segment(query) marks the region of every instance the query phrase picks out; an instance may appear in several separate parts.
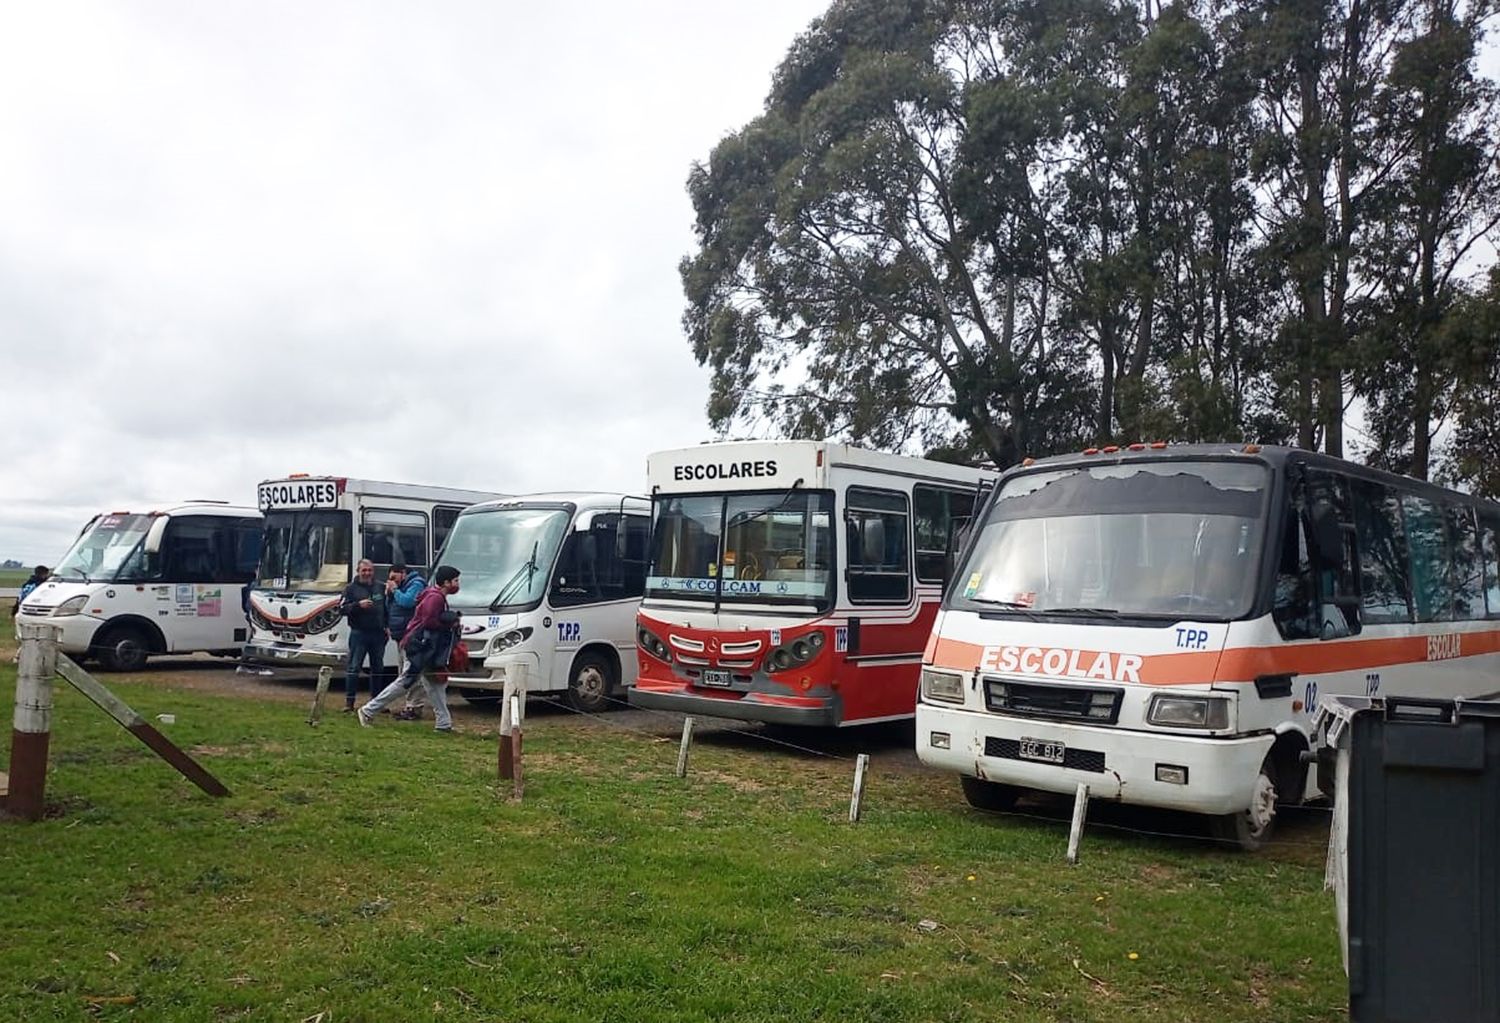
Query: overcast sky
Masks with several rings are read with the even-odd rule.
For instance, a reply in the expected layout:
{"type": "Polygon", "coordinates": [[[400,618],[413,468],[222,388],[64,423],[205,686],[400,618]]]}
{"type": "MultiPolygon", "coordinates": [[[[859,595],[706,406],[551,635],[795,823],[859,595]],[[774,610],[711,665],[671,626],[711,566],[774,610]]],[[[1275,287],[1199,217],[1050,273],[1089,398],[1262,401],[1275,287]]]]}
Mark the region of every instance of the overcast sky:
{"type": "Polygon", "coordinates": [[[6,2],[0,3],[0,379],[0,556],[52,562],[91,512],[202,496],[253,504],[255,482],[300,471],[519,492],[558,488],[642,490],[647,452],[711,438],[704,414],[707,384],[683,337],[677,261],[691,248],[692,211],[684,189],[691,162],[759,111],[775,64],[827,0],[698,1],[551,5],[484,2],[6,2]]]}
{"type": "Polygon", "coordinates": [[[683,341],[677,261],[693,244],[685,180],[691,162],[759,111],[773,67],[827,0],[698,1],[549,5],[485,2],[44,2],[0,0],[0,541],[0,556],[52,563],[90,513],[202,497],[252,503],[256,481],[299,471],[518,492],[563,488],[641,490],[648,451],[710,439],[703,411],[708,383],[683,341]]]}

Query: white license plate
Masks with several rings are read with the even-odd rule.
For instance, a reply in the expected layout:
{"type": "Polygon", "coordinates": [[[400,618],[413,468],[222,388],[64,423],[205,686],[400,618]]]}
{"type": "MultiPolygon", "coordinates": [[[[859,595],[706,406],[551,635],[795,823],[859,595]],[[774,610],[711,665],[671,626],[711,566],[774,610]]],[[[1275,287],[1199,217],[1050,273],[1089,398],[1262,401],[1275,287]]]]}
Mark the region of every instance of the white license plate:
{"type": "Polygon", "coordinates": [[[1019,741],[1019,758],[1057,764],[1063,764],[1065,759],[1065,744],[1058,742],[1023,737],[1019,741]]]}
{"type": "Polygon", "coordinates": [[[728,687],[732,685],[732,675],[730,671],[719,669],[704,669],[700,681],[703,686],[728,687]]]}

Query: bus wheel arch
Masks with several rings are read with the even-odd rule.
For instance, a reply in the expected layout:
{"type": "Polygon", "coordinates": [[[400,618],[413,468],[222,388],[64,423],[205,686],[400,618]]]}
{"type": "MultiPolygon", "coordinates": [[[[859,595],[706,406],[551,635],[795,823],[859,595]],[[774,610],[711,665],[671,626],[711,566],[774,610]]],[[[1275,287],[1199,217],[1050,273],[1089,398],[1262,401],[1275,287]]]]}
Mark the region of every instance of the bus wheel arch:
{"type": "Polygon", "coordinates": [[[597,713],[609,708],[613,694],[618,688],[622,670],[618,651],[612,645],[595,643],[584,647],[575,655],[570,671],[566,699],[574,709],[588,713],[597,713]]]}
{"type": "Polygon", "coordinates": [[[139,616],[123,615],[109,620],[99,629],[90,645],[90,652],[95,655],[106,670],[123,672],[138,671],[144,668],[149,654],[167,652],[165,637],[154,622],[139,616]]]}
{"type": "Polygon", "coordinates": [[[1295,724],[1287,724],[1278,730],[1272,747],[1268,754],[1274,765],[1277,788],[1277,800],[1280,805],[1298,806],[1304,803],[1308,776],[1308,766],[1303,757],[1311,748],[1307,737],[1295,724]]]}

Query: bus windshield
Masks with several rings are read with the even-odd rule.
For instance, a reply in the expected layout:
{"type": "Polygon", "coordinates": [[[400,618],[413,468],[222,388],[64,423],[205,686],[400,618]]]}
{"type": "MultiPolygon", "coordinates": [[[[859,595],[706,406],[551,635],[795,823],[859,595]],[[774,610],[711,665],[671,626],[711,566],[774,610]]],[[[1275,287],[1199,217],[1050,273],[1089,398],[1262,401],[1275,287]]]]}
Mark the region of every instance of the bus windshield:
{"type": "Polygon", "coordinates": [[[101,515],[78,539],[53,572],[60,580],[117,582],[119,575],[140,545],[151,525],[152,517],[147,515],[101,515]]]}
{"type": "Polygon", "coordinates": [[[459,515],[445,543],[439,563],[458,569],[466,598],[487,603],[496,611],[535,606],[546,592],[548,577],[558,548],[572,519],[571,511],[559,508],[518,507],[469,512],[459,515]]]}
{"type": "Polygon", "coordinates": [[[647,596],[729,603],[795,604],[825,609],[832,603],[833,557],[831,526],[833,495],[826,491],[793,490],[768,493],[744,493],[658,497],[650,567],[646,585],[647,596]]]}
{"type": "Polygon", "coordinates": [[[348,511],[319,510],[315,511],[271,511],[266,513],[256,586],[263,588],[318,592],[340,592],[349,581],[351,568],[351,517],[348,511]]]}
{"type": "Polygon", "coordinates": [[[1246,615],[1252,606],[1259,572],[1269,471],[1260,463],[1161,461],[1045,470],[1013,476],[1004,482],[964,567],[958,573],[954,607],[1001,613],[1225,619],[1246,615]]]}

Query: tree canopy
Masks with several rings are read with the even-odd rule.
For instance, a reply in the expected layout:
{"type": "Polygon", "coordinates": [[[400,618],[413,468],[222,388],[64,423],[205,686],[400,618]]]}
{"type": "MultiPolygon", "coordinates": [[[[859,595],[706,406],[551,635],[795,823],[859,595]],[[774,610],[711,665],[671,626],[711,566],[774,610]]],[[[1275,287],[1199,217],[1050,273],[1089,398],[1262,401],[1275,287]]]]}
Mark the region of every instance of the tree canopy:
{"type": "Polygon", "coordinates": [[[717,429],[758,422],[789,436],[844,436],[867,444],[998,460],[1125,440],[1253,439],[1356,454],[1420,477],[1435,471],[1491,491],[1500,484],[1478,453],[1500,417],[1500,284],[1489,274],[1500,215],[1500,129],[1494,84],[1477,76],[1475,54],[1499,0],[1272,0],[1135,4],[1116,0],[837,0],[788,49],[760,115],[721,141],[688,178],[698,244],[680,266],[688,306],[683,320],[696,358],[713,370],[708,416],[717,429]]]}

